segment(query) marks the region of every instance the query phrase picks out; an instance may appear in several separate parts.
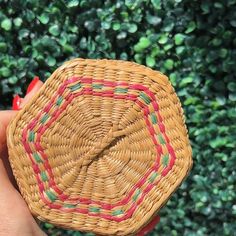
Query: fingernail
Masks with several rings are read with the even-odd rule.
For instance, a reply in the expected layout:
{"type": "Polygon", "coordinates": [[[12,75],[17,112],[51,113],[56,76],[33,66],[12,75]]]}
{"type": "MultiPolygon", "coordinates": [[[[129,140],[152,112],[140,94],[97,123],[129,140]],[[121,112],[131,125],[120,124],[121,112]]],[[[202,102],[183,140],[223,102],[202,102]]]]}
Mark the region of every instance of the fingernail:
{"type": "Polygon", "coordinates": [[[12,110],[20,110],[21,98],[20,99],[19,95],[15,95],[13,99],[12,106],[12,110]]]}
{"type": "Polygon", "coordinates": [[[26,94],[28,94],[31,90],[32,92],[32,90],[35,86],[38,81],[39,81],[39,77],[37,76],[36,75],[29,85],[27,89],[26,94]]]}

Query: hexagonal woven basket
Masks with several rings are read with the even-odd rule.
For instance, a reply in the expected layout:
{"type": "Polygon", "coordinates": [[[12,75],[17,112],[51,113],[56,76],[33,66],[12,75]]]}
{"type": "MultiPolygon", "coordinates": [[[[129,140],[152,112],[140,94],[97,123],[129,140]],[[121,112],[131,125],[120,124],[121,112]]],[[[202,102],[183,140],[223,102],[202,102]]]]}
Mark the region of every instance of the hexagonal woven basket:
{"type": "Polygon", "coordinates": [[[181,106],[179,101],[167,77],[160,73],[132,62],[113,60],[74,59],[65,63],[54,72],[35,96],[17,115],[8,128],[8,142],[10,162],[21,193],[28,205],[33,215],[40,219],[62,227],[104,235],[133,235],[150,222],[155,215],[185,178],[192,164],[190,146],[181,106]]]}

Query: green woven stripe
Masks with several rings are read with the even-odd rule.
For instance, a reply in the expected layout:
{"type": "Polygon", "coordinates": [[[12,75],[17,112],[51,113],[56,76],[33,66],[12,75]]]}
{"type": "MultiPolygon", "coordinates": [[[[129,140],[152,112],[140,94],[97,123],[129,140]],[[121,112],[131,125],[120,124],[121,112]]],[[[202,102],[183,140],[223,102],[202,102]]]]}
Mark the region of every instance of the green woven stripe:
{"type": "Polygon", "coordinates": [[[159,173],[155,172],[150,176],[149,180],[151,183],[154,182],[154,181],[158,175],[158,174],[159,173]]]}
{"type": "Polygon", "coordinates": [[[53,202],[57,199],[57,197],[54,193],[49,190],[47,190],[46,193],[47,197],[53,202]]]}
{"type": "Polygon", "coordinates": [[[139,97],[147,104],[150,104],[151,100],[150,99],[145,93],[141,92],[140,93],[139,97]]]}
{"type": "Polygon", "coordinates": [[[67,208],[75,208],[76,206],[77,205],[68,204],[64,204],[64,207],[67,208]]]}
{"type": "Polygon", "coordinates": [[[155,113],[151,113],[151,116],[150,114],[152,122],[153,124],[157,124],[157,118],[155,113]]]}
{"type": "Polygon", "coordinates": [[[36,162],[38,163],[42,163],[43,162],[41,158],[37,152],[35,152],[34,154],[33,152],[33,156],[36,162]]]}
{"type": "Polygon", "coordinates": [[[98,207],[90,207],[89,210],[91,212],[97,213],[100,212],[100,208],[98,207]]]}
{"type": "Polygon", "coordinates": [[[119,209],[120,210],[116,210],[112,212],[112,214],[113,216],[120,215],[124,213],[124,211],[119,209]]]}
{"type": "Polygon", "coordinates": [[[166,143],[162,135],[160,134],[159,133],[158,138],[159,142],[163,145],[166,143]]]}
{"type": "Polygon", "coordinates": [[[34,142],[35,137],[35,133],[32,131],[29,132],[29,137],[28,138],[29,142],[34,142]]]}
{"type": "Polygon", "coordinates": [[[169,162],[169,154],[167,154],[163,156],[162,160],[162,164],[165,166],[167,166],[169,162]]]}
{"type": "Polygon", "coordinates": [[[41,122],[42,123],[44,124],[47,120],[49,117],[49,116],[50,115],[46,114],[42,117],[41,122]]]}
{"type": "Polygon", "coordinates": [[[70,87],[71,91],[75,91],[81,88],[81,84],[79,83],[77,84],[76,84],[70,87]]]}
{"type": "Polygon", "coordinates": [[[128,89],[126,88],[116,88],[115,91],[115,93],[127,93],[128,91],[128,89]]]}
{"type": "Polygon", "coordinates": [[[62,101],[63,101],[63,97],[59,96],[56,102],[57,107],[58,106],[61,105],[62,101]]]}
{"type": "Polygon", "coordinates": [[[48,181],[48,179],[47,175],[45,171],[42,171],[41,174],[41,178],[44,182],[47,181],[48,181]]]}
{"type": "Polygon", "coordinates": [[[93,84],[92,87],[94,89],[102,89],[103,87],[103,85],[99,84],[93,84]]]}
{"type": "Polygon", "coordinates": [[[136,201],[139,196],[141,192],[141,190],[139,189],[137,189],[136,192],[133,197],[133,200],[136,201]]]}

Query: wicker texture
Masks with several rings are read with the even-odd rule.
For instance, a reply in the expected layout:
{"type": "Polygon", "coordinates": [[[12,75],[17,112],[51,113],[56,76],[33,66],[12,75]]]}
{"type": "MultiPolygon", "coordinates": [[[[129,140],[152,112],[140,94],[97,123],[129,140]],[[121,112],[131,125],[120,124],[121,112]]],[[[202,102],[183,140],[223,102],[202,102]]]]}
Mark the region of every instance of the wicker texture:
{"type": "Polygon", "coordinates": [[[63,227],[105,235],[129,235],[134,234],[150,221],[184,179],[192,166],[191,151],[181,105],[167,77],[160,73],[135,63],[115,60],[104,60],[74,59],[64,64],[54,72],[35,96],[17,115],[8,128],[8,142],[10,163],[21,192],[32,213],[41,220],[63,227]]]}

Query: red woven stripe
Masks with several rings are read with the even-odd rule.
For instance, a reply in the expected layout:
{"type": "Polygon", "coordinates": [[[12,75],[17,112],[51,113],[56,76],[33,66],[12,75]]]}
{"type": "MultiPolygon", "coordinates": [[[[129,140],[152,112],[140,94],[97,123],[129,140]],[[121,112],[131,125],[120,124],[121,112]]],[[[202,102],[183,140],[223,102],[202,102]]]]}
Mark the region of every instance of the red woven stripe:
{"type": "MultiPolygon", "coordinates": [[[[114,94],[114,91],[95,92],[90,88],[84,88],[79,93],[70,94],[64,99],[66,100],[61,107],[54,111],[50,120],[45,126],[41,126],[37,132],[37,141],[35,147],[43,153],[43,149],[40,144],[40,138],[49,126],[58,118],[61,113],[70,103],[74,98],[83,95],[92,95],[97,96],[112,97],[116,99],[127,99],[135,102],[144,110],[145,120],[153,140],[156,140],[154,136],[155,131],[147,116],[150,112],[146,105],[139,100],[137,100],[137,96],[132,94],[120,95],[114,94]]],[[[147,88],[142,85],[132,84],[130,85],[126,82],[116,82],[100,80],[94,80],[90,78],[73,78],[64,82],[60,87],[58,93],[54,95],[50,102],[23,131],[23,136],[22,141],[27,153],[32,153],[30,147],[27,142],[27,131],[28,129],[32,130],[35,126],[37,122],[44,112],[48,112],[52,107],[58,95],[62,95],[66,88],[67,84],[78,82],[91,84],[92,82],[101,83],[105,86],[112,87],[121,86],[127,86],[131,89],[139,90],[144,91],[153,99],[155,99],[154,94],[147,88]]],[[[157,150],[158,154],[156,163],[154,165],[134,187],[126,197],[121,201],[113,205],[112,205],[98,201],[92,201],[89,199],[78,197],[74,198],[70,198],[64,194],[63,195],[61,190],[57,188],[52,171],[51,172],[51,167],[45,154],[41,153],[44,159],[44,166],[50,177],[49,185],[53,190],[59,194],[58,198],[64,201],[64,200],[68,199],[73,201],[78,200],[82,203],[86,204],[90,204],[92,203],[100,205],[104,209],[110,210],[115,207],[122,205],[127,204],[137,187],[141,187],[145,183],[148,176],[154,171],[158,169],[160,160],[160,156],[162,153],[162,149],[160,145],[156,142],[153,143],[157,146],[157,150]]],[[[170,146],[168,137],[165,133],[165,128],[162,123],[162,119],[158,109],[158,105],[155,100],[151,101],[155,111],[157,112],[159,127],[168,145],[167,147],[169,152],[170,152],[171,158],[169,166],[162,172],[162,176],[165,176],[174,164],[175,158],[175,154],[173,148],[170,146]]],[[[123,217],[109,216],[104,215],[103,218],[107,218],[119,221],[126,219],[127,215],[130,215],[142,201],[144,197],[155,185],[148,185],[140,199],[134,204],[130,208],[123,217]]],[[[62,210],[67,210],[60,205],[55,204],[45,201],[46,204],[50,204],[50,207],[62,210]]],[[[32,163],[36,172],[40,171],[35,167],[34,160],[31,158],[32,163]]],[[[40,187],[42,184],[40,178],[37,178],[40,187]]],[[[81,212],[82,209],[75,208],[74,211],[81,212]]],[[[42,193],[42,187],[38,188],[42,193]]],[[[98,216],[102,217],[101,212],[98,216]]],[[[42,199],[45,200],[44,196],[42,199]]]]}

